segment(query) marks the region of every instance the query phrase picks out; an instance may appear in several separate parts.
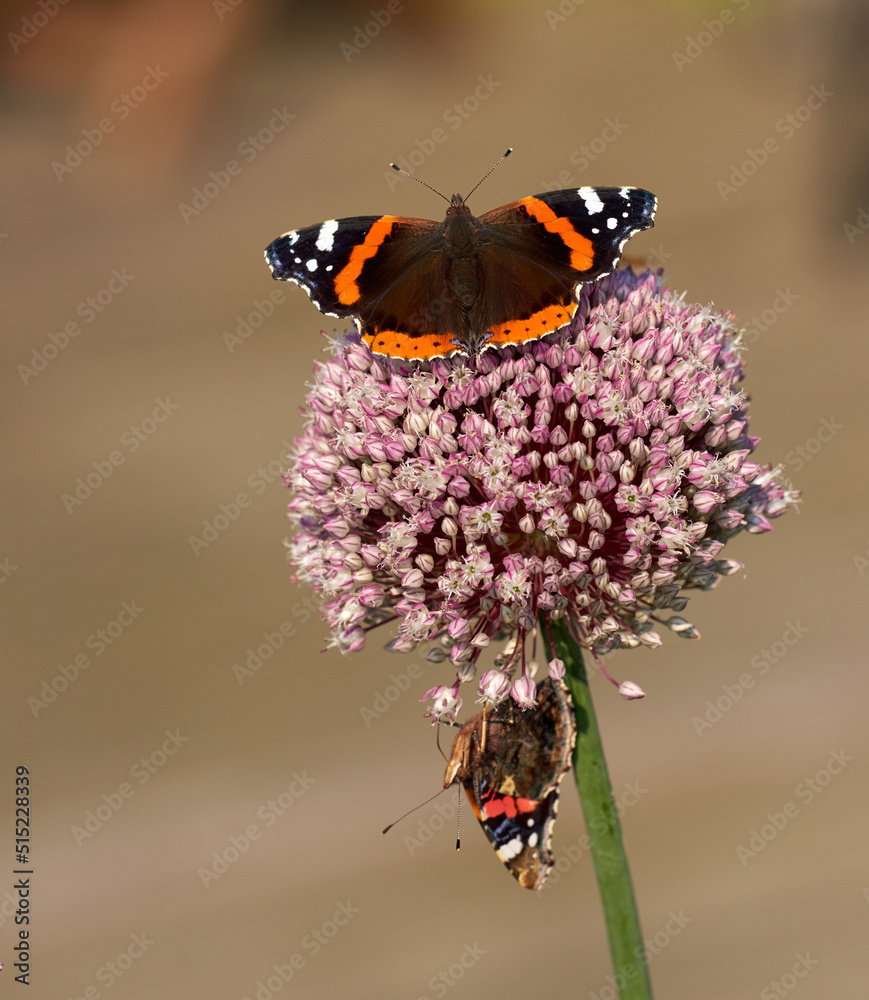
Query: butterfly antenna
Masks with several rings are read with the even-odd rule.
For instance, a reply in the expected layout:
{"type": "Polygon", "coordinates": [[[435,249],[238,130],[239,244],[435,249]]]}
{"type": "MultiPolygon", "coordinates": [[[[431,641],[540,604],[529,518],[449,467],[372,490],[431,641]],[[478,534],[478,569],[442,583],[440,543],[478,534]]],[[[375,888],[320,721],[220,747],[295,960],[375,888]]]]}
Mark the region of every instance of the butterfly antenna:
{"type": "Polygon", "coordinates": [[[394,163],[390,163],[390,165],[393,169],[409,178],[414,180],[435,193],[449,203],[450,199],[445,196],[431,185],[408,172],[394,163]]]}
{"type": "Polygon", "coordinates": [[[512,152],[512,147],[506,150],[506,151],[475,186],[471,190],[462,200],[467,201],[473,193],[512,152]]]}
{"type": "Polygon", "coordinates": [[[409,810],[382,830],[382,835],[384,835],[390,830],[399,822],[415,811],[422,807],[442,793],[446,789],[442,789],[416,806],[409,810]]]}
{"type": "Polygon", "coordinates": [[[443,758],[449,763],[449,759],[444,752],[440,745],[439,740],[440,730],[442,726],[457,728],[462,728],[462,723],[455,721],[450,722],[438,722],[436,732],[436,745],[443,758]]]}
{"type": "Polygon", "coordinates": [[[461,797],[461,788],[457,787],[457,827],[456,852],[460,851],[460,819],[461,797]]]}

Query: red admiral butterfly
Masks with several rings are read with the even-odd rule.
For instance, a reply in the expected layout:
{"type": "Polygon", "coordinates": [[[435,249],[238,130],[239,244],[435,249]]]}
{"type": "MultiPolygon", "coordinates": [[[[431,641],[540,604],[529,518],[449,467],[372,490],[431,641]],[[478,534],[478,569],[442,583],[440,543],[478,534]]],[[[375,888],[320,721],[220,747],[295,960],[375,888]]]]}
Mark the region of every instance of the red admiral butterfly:
{"type": "Polygon", "coordinates": [[[535,340],[569,322],[576,310],[578,286],[613,271],[626,241],[637,232],[652,227],[657,201],[649,191],[627,187],[579,187],[523,198],[475,218],[460,195],[453,196],[443,222],[387,215],[344,218],[286,233],[270,244],[264,253],[274,278],[292,281],[302,286],[322,313],[353,318],[363,339],[375,353],[407,360],[422,360],[462,353],[474,357],[487,348],[535,340]]]}
{"type": "Polygon", "coordinates": [[[464,725],[455,740],[445,774],[444,788],[458,781],[462,783],[477,817],[500,859],[522,886],[531,889],[540,888],[552,867],[551,839],[557,808],[560,781],[569,768],[576,735],[572,703],[564,682],[546,679],[538,688],[538,705],[536,709],[520,710],[508,699],[489,712],[476,715],[464,725]]]}

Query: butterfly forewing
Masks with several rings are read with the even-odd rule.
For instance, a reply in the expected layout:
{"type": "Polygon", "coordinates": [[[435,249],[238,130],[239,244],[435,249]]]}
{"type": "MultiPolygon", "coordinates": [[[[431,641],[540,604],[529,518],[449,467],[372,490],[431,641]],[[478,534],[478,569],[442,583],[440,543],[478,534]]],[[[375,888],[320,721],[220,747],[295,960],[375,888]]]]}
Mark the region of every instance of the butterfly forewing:
{"type": "Polygon", "coordinates": [[[362,216],[329,221],[284,234],[266,247],[265,256],[274,278],[295,282],[305,289],[321,312],[340,317],[355,316],[367,308],[409,269],[425,264],[431,256],[431,247],[425,239],[437,230],[438,224],[428,220],[388,216],[362,216]]]}
{"type": "MultiPolygon", "coordinates": [[[[484,214],[478,220],[486,237],[498,255],[505,254],[513,261],[531,260],[575,290],[576,285],[609,273],[617,264],[624,244],[632,235],[653,225],[657,199],[649,192],[635,188],[598,187],[560,190],[529,197],[484,214]]],[[[523,264],[518,264],[519,274],[523,269],[523,264]]]]}

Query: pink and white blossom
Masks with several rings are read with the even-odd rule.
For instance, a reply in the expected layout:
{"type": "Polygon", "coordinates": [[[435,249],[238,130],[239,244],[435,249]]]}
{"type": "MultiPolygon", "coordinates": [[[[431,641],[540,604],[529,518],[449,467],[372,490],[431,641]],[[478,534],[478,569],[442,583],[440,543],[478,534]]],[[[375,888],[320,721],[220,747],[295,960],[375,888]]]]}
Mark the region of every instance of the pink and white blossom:
{"type": "MultiPolygon", "coordinates": [[[[660,644],[656,624],[693,638],[698,632],[682,615],[690,588],[709,589],[740,566],[720,555],[725,542],[740,530],[758,534],[797,500],[778,480],[779,471],[750,461],[758,440],[748,433],[748,400],[738,387],[743,375],[741,339],[731,316],[689,304],[661,286],[658,276],[621,270],[583,287],[572,324],[536,342],[485,352],[475,361],[438,359],[422,366],[372,355],[354,334],[344,337],[332,359],[319,364],[307,402],[307,421],[285,480],[295,495],[288,507],[295,529],[289,552],[296,576],[323,595],[322,613],[343,650],[360,649],[370,628],[391,620],[399,629],[389,648],[405,651],[435,639],[461,672],[455,686],[432,688],[435,718],[456,718],[459,680],[467,679],[490,641],[510,636],[513,650],[483,674],[479,694],[494,703],[505,697],[508,683],[518,704],[532,704],[536,688],[526,668],[526,646],[543,615],[565,617],[576,640],[599,657],[613,648],[660,644]]],[[[623,697],[641,697],[641,688],[626,681],[623,697]]],[[[564,671],[556,659],[548,666],[552,677],[564,671]]]]}

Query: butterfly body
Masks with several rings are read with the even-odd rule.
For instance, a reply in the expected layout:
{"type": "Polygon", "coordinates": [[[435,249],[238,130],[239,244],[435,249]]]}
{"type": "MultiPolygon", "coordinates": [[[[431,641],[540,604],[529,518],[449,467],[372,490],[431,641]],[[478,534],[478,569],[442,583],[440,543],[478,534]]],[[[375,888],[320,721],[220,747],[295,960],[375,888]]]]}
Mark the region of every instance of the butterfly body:
{"type": "Polygon", "coordinates": [[[538,688],[538,707],[522,711],[509,701],[503,702],[490,712],[476,715],[464,725],[454,741],[444,780],[445,788],[456,782],[462,784],[478,819],[499,858],[522,886],[532,889],[540,888],[554,862],[550,847],[557,807],[560,781],[569,768],[575,739],[575,725],[570,697],[562,682],[546,680],[538,688]]]}
{"type": "Polygon", "coordinates": [[[374,353],[414,361],[462,353],[475,358],[485,349],[537,339],[569,322],[576,310],[578,286],[613,271],[625,242],[636,232],[653,226],[656,198],[641,188],[583,188],[545,193],[515,201],[476,218],[460,195],[453,195],[443,222],[394,216],[365,216],[333,220],[282,235],[264,251],[274,278],[299,283],[324,314],[353,318],[361,336],[374,353]]]}

